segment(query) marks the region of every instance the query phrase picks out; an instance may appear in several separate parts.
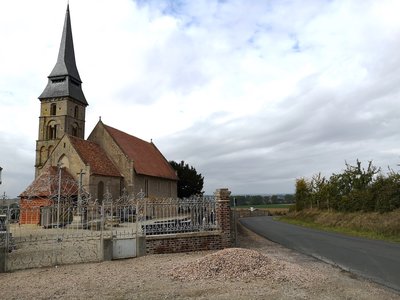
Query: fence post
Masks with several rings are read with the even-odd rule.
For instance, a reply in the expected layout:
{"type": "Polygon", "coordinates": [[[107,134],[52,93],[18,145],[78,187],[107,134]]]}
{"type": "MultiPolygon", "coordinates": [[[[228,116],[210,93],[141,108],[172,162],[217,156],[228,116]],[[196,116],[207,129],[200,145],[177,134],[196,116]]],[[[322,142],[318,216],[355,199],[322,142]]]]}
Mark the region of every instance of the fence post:
{"type": "Polygon", "coordinates": [[[231,193],[227,188],[222,188],[216,190],[214,194],[216,202],[216,214],[217,222],[222,232],[221,247],[226,248],[231,247],[231,241],[230,218],[230,201],[229,197],[231,193]]]}
{"type": "Polygon", "coordinates": [[[0,273],[6,272],[7,270],[7,259],[9,247],[9,237],[10,231],[9,227],[10,209],[11,208],[7,207],[6,215],[5,219],[1,220],[0,221],[5,223],[3,224],[0,223],[0,227],[4,227],[0,229],[2,232],[0,234],[0,273]]]}

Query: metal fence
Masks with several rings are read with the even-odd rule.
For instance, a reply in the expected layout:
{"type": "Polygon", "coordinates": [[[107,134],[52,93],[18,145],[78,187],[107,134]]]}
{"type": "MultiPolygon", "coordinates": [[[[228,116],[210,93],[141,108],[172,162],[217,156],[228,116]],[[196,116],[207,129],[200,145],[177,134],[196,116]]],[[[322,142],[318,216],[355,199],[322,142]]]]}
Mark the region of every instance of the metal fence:
{"type": "Polygon", "coordinates": [[[104,201],[101,205],[95,201],[79,205],[75,203],[61,203],[54,202],[50,205],[39,207],[9,207],[0,209],[0,251],[4,251],[3,256],[6,260],[3,271],[49,266],[61,264],[100,261],[104,260],[104,244],[105,240],[115,241],[125,239],[134,239],[151,235],[162,235],[194,232],[213,231],[219,229],[216,219],[215,199],[202,197],[189,199],[151,199],[139,197],[135,199],[118,199],[114,201],[104,201]]]}
{"type": "Polygon", "coordinates": [[[142,235],[174,234],[192,232],[211,231],[219,229],[216,219],[216,208],[214,198],[198,197],[199,198],[183,199],[146,199],[143,203],[143,207],[138,212],[138,217],[142,222],[140,228],[142,235]]]}

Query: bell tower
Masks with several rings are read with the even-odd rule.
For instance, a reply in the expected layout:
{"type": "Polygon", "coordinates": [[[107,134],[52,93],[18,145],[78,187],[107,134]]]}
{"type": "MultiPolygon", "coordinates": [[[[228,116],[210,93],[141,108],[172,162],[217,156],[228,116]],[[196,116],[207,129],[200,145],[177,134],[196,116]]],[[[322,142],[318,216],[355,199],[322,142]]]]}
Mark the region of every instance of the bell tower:
{"type": "Polygon", "coordinates": [[[68,134],[79,138],[84,139],[85,121],[85,110],[88,105],[81,87],[82,82],[79,75],[76,65],[73,42],[69,9],[68,4],[66,12],[59,52],[57,61],[52,71],[48,77],[48,84],[42,93],[39,97],[41,104],[39,120],[39,128],[38,139],[36,143],[35,178],[39,176],[42,168],[56,145],[65,134],[68,134]]]}

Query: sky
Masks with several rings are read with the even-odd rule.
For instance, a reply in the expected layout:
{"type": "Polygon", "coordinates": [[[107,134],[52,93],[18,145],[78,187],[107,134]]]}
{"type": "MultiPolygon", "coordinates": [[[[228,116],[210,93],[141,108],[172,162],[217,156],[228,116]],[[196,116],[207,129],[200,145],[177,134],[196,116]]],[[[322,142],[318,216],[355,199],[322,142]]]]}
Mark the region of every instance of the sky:
{"type": "MultiPolygon", "coordinates": [[[[235,194],[294,193],[296,179],[319,173],[328,177],[343,170],[346,162],[354,165],[358,158],[366,166],[370,160],[385,172],[389,167],[399,172],[400,154],[400,32],[400,1],[336,0],[227,1],[205,0],[192,1],[170,0],[139,1],[125,0],[69,0],[76,60],[88,106],[86,110],[86,138],[100,118],[104,123],[147,141],[152,140],[168,160],[185,161],[204,176],[204,190],[209,195],[217,188],[228,188],[235,194]]],[[[32,182],[34,175],[35,145],[38,134],[40,106],[39,96],[47,84],[47,78],[56,63],[67,4],[67,0],[0,0],[0,165],[3,169],[0,196],[16,197],[32,182]]]]}

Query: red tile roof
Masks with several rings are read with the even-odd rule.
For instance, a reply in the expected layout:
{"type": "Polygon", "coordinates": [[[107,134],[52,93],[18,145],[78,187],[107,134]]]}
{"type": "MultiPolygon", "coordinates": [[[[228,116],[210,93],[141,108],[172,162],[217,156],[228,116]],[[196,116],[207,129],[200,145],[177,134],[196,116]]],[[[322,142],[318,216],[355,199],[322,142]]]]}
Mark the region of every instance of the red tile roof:
{"type": "Polygon", "coordinates": [[[134,161],[134,169],[137,174],[166,178],[167,179],[178,180],[175,170],[173,169],[165,158],[153,143],[149,143],[136,137],[111,127],[103,124],[106,130],[125,154],[134,161]]]}
{"type": "Polygon", "coordinates": [[[104,150],[96,143],[78,138],[77,137],[69,136],[69,138],[73,146],[85,164],[90,165],[91,174],[106,176],[117,177],[121,177],[121,174],[116,167],[108,157],[104,150]]]}
{"type": "MultiPolygon", "coordinates": [[[[27,198],[42,198],[40,197],[47,198],[56,197],[58,194],[58,186],[59,172],[57,167],[50,166],[43,170],[41,174],[31,183],[25,191],[20,194],[20,197],[27,198]]],[[[61,195],[66,196],[70,196],[77,195],[79,187],[77,182],[69,172],[65,168],[61,168],[61,195]]]]}

